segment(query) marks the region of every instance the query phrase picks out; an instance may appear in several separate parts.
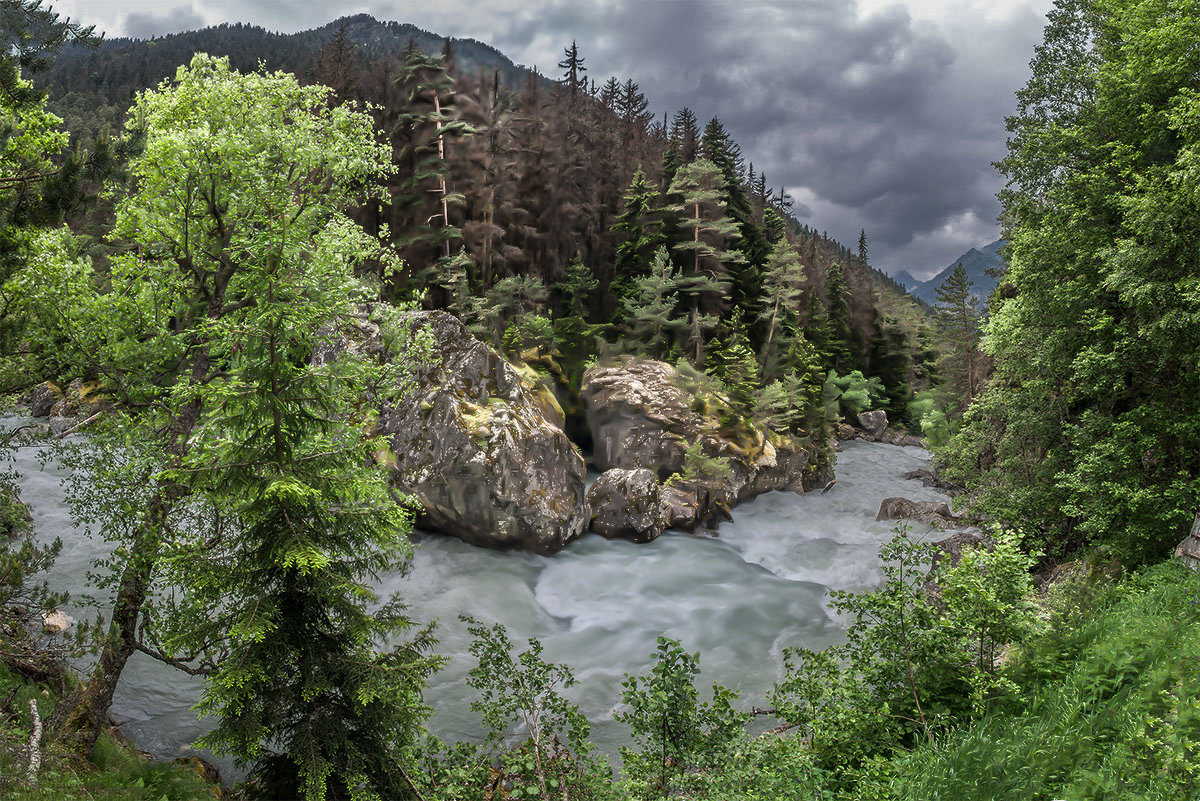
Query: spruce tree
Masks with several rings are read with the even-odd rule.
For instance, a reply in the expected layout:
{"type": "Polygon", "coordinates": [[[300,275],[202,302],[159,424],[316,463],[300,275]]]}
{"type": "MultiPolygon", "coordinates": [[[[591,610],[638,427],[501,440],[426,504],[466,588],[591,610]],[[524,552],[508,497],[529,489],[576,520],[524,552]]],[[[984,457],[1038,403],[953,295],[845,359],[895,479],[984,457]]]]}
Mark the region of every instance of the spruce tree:
{"type": "Polygon", "coordinates": [[[613,271],[613,292],[619,296],[628,291],[632,281],[645,273],[656,251],[664,240],[661,220],[657,218],[655,203],[658,193],[647,180],[640,164],[624,197],[623,211],[611,228],[622,238],[616,248],[616,255],[613,271]]]}
{"type": "Polygon", "coordinates": [[[571,45],[564,49],[564,59],[558,63],[558,67],[564,71],[562,82],[567,89],[572,99],[577,96],[581,88],[587,82],[582,74],[588,70],[583,64],[585,60],[579,53],[576,41],[573,39],[571,45]]]}
{"type": "Polygon", "coordinates": [[[853,320],[849,299],[849,291],[845,283],[844,275],[841,265],[835,262],[827,269],[825,286],[829,305],[828,313],[830,336],[830,345],[833,368],[841,373],[860,368],[862,341],[853,320]]]}
{"type": "Polygon", "coordinates": [[[766,327],[766,334],[761,352],[765,376],[774,377],[782,346],[778,334],[787,315],[797,309],[803,294],[801,285],[804,280],[804,269],[800,262],[798,253],[785,239],[781,239],[774,247],[763,274],[762,307],[760,318],[766,327]]]}
{"type": "Polygon", "coordinates": [[[633,293],[625,300],[625,317],[629,331],[629,337],[626,346],[638,352],[656,359],[662,359],[668,355],[676,336],[686,328],[687,322],[677,316],[679,278],[663,245],[656,252],[648,274],[635,280],[633,293]]]}
{"type": "Polygon", "coordinates": [[[937,312],[939,327],[951,343],[951,351],[947,360],[946,372],[960,398],[962,407],[968,406],[977,393],[978,333],[978,320],[977,301],[971,292],[972,284],[960,262],[937,290],[937,312]]]}

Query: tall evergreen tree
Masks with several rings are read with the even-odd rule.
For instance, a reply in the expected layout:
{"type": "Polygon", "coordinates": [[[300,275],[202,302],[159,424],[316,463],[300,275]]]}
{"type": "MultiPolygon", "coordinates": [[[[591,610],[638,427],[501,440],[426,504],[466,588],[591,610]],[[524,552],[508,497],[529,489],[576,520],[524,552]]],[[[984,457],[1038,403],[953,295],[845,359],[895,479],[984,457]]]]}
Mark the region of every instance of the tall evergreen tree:
{"type": "Polygon", "coordinates": [[[585,60],[579,53],[576,41],[573,39],[571,45],[564,50],[564,59],[558,63],[558,67],[564,71],[562,82],[573,100],[587,81],[582,74],[588,70],[584,65],[585,60]]]}
{"type": "Polygon", "coordinates": [[[761,351],[764,374],[769,378],[774,378],[779,361],[779,353],[786,344],[777,336],[788,316],[796,310],[803,295],[801,285],[804,280],[804,269],[800,262],[798,253],[787,241],[781,239],[774,248],[763,275],[763,294],[761,318],[766,327],[766,334],[761,351]]]}
{"type": "Polygon", "coordinates": [[[828,314],[830,337],[830,350],[833,369],[842,373],[860,368],[862,341],[853,320],[849,299],[849,291],[846,285],[842,266],[835,262],[827,269],[825,287],[829,305],[828,314]]]}
{"type": "Polygon", "coordinates": [[[659,194],[646,178],[640,164],[624,197],[624,208],[612,228],[622,238],[616,248],[613,283],[615,292],[620,295],[635,277],[644,274],[655,252],[664,241],[661,220],[656,218],[655,202],[659,194]]]}
{"type": "Polygon", "coordinates": [[[664,358],[669,352],[676,336],[685,329],[687,322],[676,315],[680,282],[664,246],[660,246],[656,251],[648,274],[635,280],[633,292],[625,299],[625,316],[629,331],[628,347],[656,359],[664,358]]]}
{"type": "Polygon", "coordinates": [[[978,317],[977,302],[971,291],[973,285],[960,262],[936,291],[939,327],[952,344],[947,360],[949,367],[945,370],[960,396],[961,404],[964,408],[974,399],[978,389],[978,317]]]}

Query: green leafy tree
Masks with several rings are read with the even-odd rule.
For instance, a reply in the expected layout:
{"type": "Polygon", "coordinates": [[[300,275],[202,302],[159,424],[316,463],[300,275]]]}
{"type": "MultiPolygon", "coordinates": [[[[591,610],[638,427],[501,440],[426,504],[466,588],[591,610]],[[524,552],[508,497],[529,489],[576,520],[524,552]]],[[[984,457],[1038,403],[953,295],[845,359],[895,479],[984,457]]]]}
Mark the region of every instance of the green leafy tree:
{"type": "Polygon", "coordinates": [[[992,306],[986,341],[995,365],[992,383],[967,413],[965,427],[942,453],[952,476],[966,484],[981,512],[1038,535],[1053,554],[1089,543],[1106,543],[1133,562],[1158,558],[1187,533],[1200,492],[1200,310],[1196,288],[1200,267],[1200,169],[1200,104],[1193,84],[1200,58],[1195,46],[1200,17],[1195,7],[1160,1],[1061,0],[1052,11],[1027,84],[1017,95],[1017,111],[1008,121],[1009,151],[998,165],[1009,181],[1001,197],[1009,266],[1004,294],[992,306]]]}
{"type": "Polygon", "coordinates": [[[481,695],[471,705],[488,729],[488,744],[505,752],[501,760],[503,777],[512,784],[512,797],[540,798],[544,801],[562,798],[591,799],[607,781],[609,770],[588,739],[591,725],[575,704],[566,700],[561,693],[578,683],[565,665],[544,662],[541,642],[531,637],[527,649],[514,657],[512,643],[502,625],[486,626],[471,617],[463,617],[474,639],[468,649],[478,662],[468,673],[467,684],[481,695]],[[509,751],[504,741],[517,725],[528,738],[522,747],[509,751]]]}
{"type": "Polygon", "coordinates": [[[379,651],[383,641],[409,627],[395,603],[376,610],[370,587],[377,573],[406,564],[408,512],[394,502],[375,454],[387,452],[367,434],[371,421],[359,404],[364,386],[393,387],[399,380],[351,357],[314,364],[311,351],[355,304],[374,290],[353,279],[354,266],[377,254],[380,246],[343,215],[390,166],[389,148],[377,141],[370,118],[348,107],[330,108],[325,87],[300,87],[291,75],[234,73],[226,60],[197,55],[169,86],[139,96],[136,116],[147,123],[146,151],[131,163],[132,186],[117,206],[117,231],[139,247],[112,263],[108,294],[96,295],[82,263],[49,257],[37,266],[74,287],[73,305],[62,303],[63,281],[30,283],[48,293],[38,307],[56,320],[68,339],[145,412],[112,417],[109,440],[118,451],[137,445],[151,452],[132,467],[147,498],[110,513],[100,526],[120,547],[110,632],[84,690],[61,707],[60,729],[96,736],[127,658],[138,649],[209,678],[200,707],[219,719],[206,743],[255,769],[264,793],[310,797],[403,794],[399,750],[421,717],[420,688],[429,669],[428,634],[379,651]],[[157,579],[188,589],[177,604],[156,615],[149,599],[157,579]]]}
{"type": "Polygon", "coordinates": [[[627,708],[616,715],[617,719],[627,724],[637,748],[621,748],[621,755],[632,783],[647,798],[666,798],[687,793],[694,781],[694,774],[702,773],[722,745],[740,734],[745,716],[732,708],[737,696],[727,688],[714,684],[712,701],[701,702],[694,682],[699,673],[699,655],[686,652],[677,640],[659,636],[656,652],[651,655],[655,662],[649,673],[641,677],[627,676],[621,701],[627,708]]]}

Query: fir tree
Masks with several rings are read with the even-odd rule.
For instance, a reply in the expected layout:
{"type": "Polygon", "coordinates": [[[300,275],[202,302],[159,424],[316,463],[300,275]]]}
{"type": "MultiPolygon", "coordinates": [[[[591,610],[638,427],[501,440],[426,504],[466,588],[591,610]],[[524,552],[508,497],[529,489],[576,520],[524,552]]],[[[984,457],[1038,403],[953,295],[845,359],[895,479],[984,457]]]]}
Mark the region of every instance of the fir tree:
{"type": "Polygon", "coordinates": [[[564,50],[564,59],[558,63],[558,67],[564,70],[562,84],[566,86],[572,99],[576,97],[586,80],[582,74],[588,70],[583,66],[585,59],[579,53],[576,42],[573,38],[571,45],[564,50]]]}
{"type": "Polygon", "coordinates": [[[646,179],[644,171],[639,165],[624,198],[624,209],[612,227],[622,238],[616,249],[616,257],[613,270],[614,291],[620,296],[623,287],[627,288],[633,279],[644,274],[655,252],[664,240],[661,230],[661,220],[655,218],[654,204],[658,193],[646,179]]]}
{"type": "Polygon", "coordinates": [[[676,316],[678,297],[679,279],[664,247],[660,246],[656,252],[648,274],[635,280],[634,290],[625,302],[625,316],[629,330],[627,347],[656,359],[666,358],[676,335],[685,329],[687,323],[676,316]]]}
{"type": "Polygon", "coordinates": [[[952,343],[947,372],[960,395],[962,406],[968,405],[977,393],[978,329],[977,301],[971,292],[972,284],[960,262],[936,291],[939,327],[952,343]]]}

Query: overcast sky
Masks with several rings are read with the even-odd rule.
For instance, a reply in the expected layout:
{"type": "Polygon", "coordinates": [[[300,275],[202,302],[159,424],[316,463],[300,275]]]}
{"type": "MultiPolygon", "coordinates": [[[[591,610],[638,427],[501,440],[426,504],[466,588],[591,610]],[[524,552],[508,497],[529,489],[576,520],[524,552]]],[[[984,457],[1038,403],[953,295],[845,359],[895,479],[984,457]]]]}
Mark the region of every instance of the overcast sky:
{"type": "Polygon", "coordinates": [[[1004,117],[1014,109],[1013,92],[1023,85],[1052,0],[704,0],[441,0],[437,3],[394,0],[316,3],[288,0],[48,0],[53,9],[116,36],[150,36],[240,20],[287,33],[318,26],[342,15],[365,12],[384,20],[406,21],[443,35],[476,38],[497,47],[515,61],[554,75],[565,44],[576,38],[590,76],[600,83],[610,75],[637,80],[659,115],[687,104],[702,121],[719,115],[749,158],[774,186],[787,186],[804,221],[853,247],[862,228],[868,231],[872,263],[892,273],[903,268],[922,278],[934,274],[967,249],[998,238],[996,194],[1003,182],[990,163],[1004,154],[1004,117]]]}

